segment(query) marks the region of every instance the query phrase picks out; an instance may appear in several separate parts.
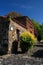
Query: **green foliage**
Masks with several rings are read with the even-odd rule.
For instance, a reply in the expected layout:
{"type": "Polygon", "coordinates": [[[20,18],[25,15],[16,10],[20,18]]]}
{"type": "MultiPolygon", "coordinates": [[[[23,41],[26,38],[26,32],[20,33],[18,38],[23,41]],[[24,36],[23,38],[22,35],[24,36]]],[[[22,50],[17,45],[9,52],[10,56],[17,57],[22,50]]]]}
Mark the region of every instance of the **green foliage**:
{"type": "Polygon", "coordinates": [[[35,36],[29,32],[25,31],[20,35],[20,46],[22,51],[25,52],[29,50],[27,49],[29,49],[35,44],[36,40],[35,36]]]}
{"type": "Polygon", "coordinates": [[[41,30],[41,39],[43,39],[43,22],[40,26],[41,30]]]}
{"type": "Polygon", "coordinates": [[[22,41],[20,45],[22,52],[27,52],[31,45],[31,44],[28,43],[24,41],[22,41]],[[29,47],[28,48],[28,46],[29,46],[29,47]]]}
{"type": "Polygon", "coordinates": [[[39,42],[42,38],[43,40],[43,24],[41,25],[34,20],[32,20],[32,21],[34,25],[35,30],[37,31],[36,36],[39,42]]]}
{"type": "Polygon", "coordinates": [[[36,30],[40,30],[40,24],[34,20],[32,20],[33,25],[34,23],[34,27],[36,30]]]}

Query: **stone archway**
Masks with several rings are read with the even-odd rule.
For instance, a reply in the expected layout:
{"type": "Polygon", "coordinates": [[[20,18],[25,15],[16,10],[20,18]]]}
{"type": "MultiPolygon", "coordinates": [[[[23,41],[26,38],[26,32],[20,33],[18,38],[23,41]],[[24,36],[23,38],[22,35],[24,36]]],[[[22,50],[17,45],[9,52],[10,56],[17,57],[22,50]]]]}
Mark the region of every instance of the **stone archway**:
{"type": "Polygon", "coordinates": [[[17,53],[18,49],[18,41],[16,39],[14,42],[13,40],[11,52],[12,54],[17,53]]]}

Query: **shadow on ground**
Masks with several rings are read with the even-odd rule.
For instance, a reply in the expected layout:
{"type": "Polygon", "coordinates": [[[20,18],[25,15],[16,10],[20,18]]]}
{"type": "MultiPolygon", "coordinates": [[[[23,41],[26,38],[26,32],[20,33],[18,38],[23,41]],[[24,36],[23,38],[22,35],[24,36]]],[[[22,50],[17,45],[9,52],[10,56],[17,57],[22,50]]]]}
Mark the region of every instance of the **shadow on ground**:
{"type": "Polygon", "coordinates": [[[34,45],[37,47],[43,47],[43,45],[41,44],[39,45],[34,45]]]}
{"type": "Polygon", "coordinates": [[[37,52],[33,53],[34,54],[30,56],[35,57],[43,58],[43,50],[38,50],[37,52]]]}

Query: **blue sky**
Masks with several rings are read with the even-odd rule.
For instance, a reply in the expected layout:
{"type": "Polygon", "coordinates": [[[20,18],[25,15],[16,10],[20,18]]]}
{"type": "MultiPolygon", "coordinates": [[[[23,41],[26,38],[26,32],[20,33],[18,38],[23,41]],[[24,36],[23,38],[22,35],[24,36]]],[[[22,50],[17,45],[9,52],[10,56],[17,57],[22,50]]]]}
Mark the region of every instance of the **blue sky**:
{"type": "Polygon", "coordinates": [[[28,17],[35,20],[40,23],[43,23],[43,0],[1,0],[0,3],[0,15],[5,15],[10,12],[13,11],[20,13],[25,16],[29,16],[28,17]]]}

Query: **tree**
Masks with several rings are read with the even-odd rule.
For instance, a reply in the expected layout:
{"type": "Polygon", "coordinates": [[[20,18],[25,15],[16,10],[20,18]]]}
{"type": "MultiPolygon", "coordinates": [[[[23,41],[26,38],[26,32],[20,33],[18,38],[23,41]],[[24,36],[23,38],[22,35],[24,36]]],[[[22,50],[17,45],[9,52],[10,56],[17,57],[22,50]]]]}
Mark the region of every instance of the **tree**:
{"type": "Polygon", "coordinates": [[[34,27],[35,31],[38,31],[36,32],[35,33],[36,36],[37,38],[39,42],[42,38],[42,31],[43,25],[41,25],[37,22],[34,20],[32,20],[33,25],[34,23],[34,27]]]}
{"type": "Polygon", "coordinates": [[[41,30],[41,39],[43,39],[43,22],[40,26],[41,30]]]}

